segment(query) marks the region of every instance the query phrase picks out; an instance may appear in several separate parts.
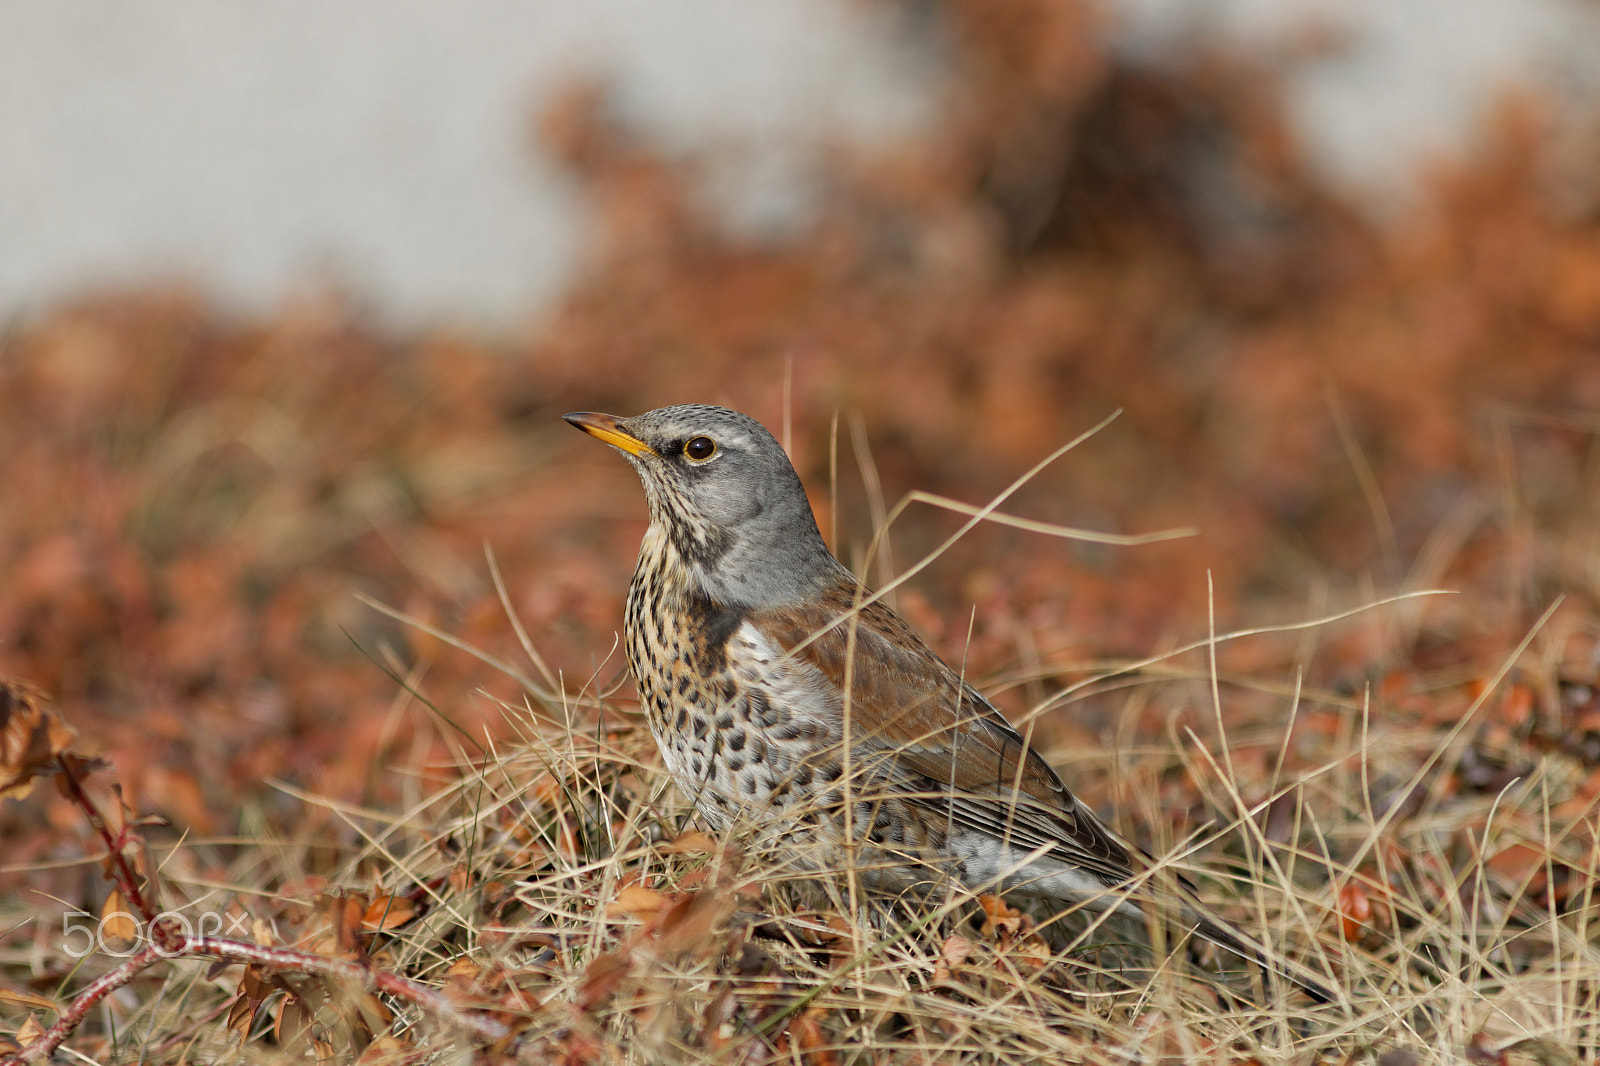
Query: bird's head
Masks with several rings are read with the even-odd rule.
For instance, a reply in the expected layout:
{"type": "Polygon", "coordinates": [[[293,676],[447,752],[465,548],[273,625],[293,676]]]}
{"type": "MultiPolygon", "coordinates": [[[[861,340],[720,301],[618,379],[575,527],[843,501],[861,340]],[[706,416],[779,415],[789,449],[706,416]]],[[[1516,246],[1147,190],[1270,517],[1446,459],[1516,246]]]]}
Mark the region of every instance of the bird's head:
{"type": "Polygon", "coordinates": [[[638,472],[649,500],[652,526],[668,538],[702,592],[723,605],[753,608],[776,606],[798,600],[837,578],[838,566],[823,542],[800,481],[781,445],[762,425],[744,414],[715,406],[694,404],[666,407],[628,418],[589,412],[566,414],[564,420],[621,451],[638,472]]]}

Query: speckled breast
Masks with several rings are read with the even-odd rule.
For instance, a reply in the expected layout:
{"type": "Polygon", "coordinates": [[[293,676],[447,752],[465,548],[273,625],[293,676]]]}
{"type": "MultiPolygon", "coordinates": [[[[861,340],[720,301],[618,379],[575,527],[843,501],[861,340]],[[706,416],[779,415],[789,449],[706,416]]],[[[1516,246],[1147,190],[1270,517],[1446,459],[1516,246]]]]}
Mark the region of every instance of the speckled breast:
{"type": "Polygon", "coordinates": [[[736,821],[748,821],[781,834],[816,822],[801,813],[828,805],[824,791],[838,779],[837,736],[830,736],[822,693],[794,693],[778,651],[766,646],[737,612],[718,607],[673,578],[669,551],[642,551],[628,597],[625,621],[627,650],[644,708],[665,763],[679,787],[714,827],[725,828],[736,821]]]}

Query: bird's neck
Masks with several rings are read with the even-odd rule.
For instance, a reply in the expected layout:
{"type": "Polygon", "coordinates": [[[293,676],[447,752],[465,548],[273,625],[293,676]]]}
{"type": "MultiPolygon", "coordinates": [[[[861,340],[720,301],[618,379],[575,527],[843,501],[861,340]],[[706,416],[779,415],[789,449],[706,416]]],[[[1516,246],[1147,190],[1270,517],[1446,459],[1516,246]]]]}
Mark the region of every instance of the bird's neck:
{"type": "Polygon", "coordinates": [[[756,610],[802,602],[830,584],[838,565],[815,530],[760,543],[718,529],[709,535],[673,524],[667,519],[653,517],[642,542],[636,574],[678,575],[679,580],[662,582],[663,596],[702,599],[725,609],[756,610]]]}

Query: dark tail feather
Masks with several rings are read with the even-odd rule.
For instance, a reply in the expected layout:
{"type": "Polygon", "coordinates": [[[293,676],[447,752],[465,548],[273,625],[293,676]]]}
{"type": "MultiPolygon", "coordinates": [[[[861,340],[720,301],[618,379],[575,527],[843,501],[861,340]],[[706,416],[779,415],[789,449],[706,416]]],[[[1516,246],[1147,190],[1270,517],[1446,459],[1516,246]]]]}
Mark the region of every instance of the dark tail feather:
{"type": "Polygon", "coordinates": [[[1262,970],[1263,976],[1274,975],[1295,985],[1319,1003],[1330,1004],[1337,1001],[1334,991],[1293,964],[1275,955],[1266,948],[1253,942],[1242,933],[1221,920],[1200,911],[1198,907],[1186,901],[1184,918],[1186,923],[1195,934],[1253,963],[1262,970]]]}
{"type": "MultiPolygon", "coordinates": [[[[1143,887],[1135,896],[1165,912],[1169,921],[1176,919],[1181,928],[1230,952],[1260,968],[1264,977],[1274,975],[1298,987],[1318,1003],[1331,1004],[1340,1001],[1338,995],[1304,967],[1291,963],[1229,923],[1213,914],[1200,900],[1196,886],[1179,872],[1157,865],[1148,875],[1143,887]]],[[[1156,863],[1147,853],[1143,853],[1148,860],[1156,863]]]]}

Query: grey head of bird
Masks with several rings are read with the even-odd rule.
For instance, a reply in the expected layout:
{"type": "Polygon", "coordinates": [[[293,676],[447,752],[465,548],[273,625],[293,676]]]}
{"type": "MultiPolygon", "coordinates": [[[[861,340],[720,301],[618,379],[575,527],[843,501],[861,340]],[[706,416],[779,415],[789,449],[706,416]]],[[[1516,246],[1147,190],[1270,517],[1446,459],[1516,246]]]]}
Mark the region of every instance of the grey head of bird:
{"type": "Polygon", "coordinates": [[[586,411],[564,415],[565,421],[620,450],[640,475],[650,508],[651,533],[666,537],[700,592],[722,606],[751,610],[801,602],[841,579],[852,580],[828,550],[820,534],[802,484],[782,446],[763,425],[742,413],[711,405],[689,404],[661,408],[628,418],[586,411]]]}

